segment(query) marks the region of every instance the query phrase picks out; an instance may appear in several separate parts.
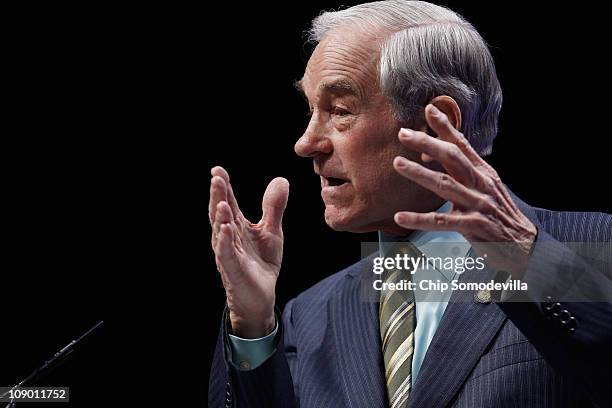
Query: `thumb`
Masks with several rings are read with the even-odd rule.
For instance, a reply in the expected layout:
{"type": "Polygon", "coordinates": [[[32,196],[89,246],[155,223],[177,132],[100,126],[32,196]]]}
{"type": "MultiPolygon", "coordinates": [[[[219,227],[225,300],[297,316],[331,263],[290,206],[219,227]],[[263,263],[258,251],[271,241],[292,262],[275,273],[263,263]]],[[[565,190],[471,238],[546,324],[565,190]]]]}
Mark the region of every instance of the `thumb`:
{"type": "Polygon", "coordinates": [[[274,179],[269,183],[263,196],[262,207],[263,212],[262,221],[267,228],[273,230],[281,230],[283,214],[287,204],[289,192],[289,183],[285,178],[279,177],[274,179]]]}

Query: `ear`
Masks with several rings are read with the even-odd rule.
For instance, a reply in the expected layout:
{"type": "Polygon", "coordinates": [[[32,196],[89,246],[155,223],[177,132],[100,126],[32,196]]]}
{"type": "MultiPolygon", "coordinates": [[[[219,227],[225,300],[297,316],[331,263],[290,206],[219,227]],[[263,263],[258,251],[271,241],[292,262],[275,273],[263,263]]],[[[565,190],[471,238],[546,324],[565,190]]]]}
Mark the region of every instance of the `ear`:
{"type": "MultiPolygon", "coordinates": [[[[461,127],[462,121],[460,108],[457,103],[452,97],[445,95],[434,97],[430,102],[432,104],[446,115],[453,127],[459,130],[461,127]]],[[[432,160],[434,159],[422,152],[421,159],[424,163],[431,163],[432,168],[439,171],[446,172],[440,164],[432,160]]],[[[423,117],[423,122],[418,130],[425,132],[433,137],[437,137],[437,134],[428,126],[427,122],[423,117]]]]}
{"type": "Polygon", "coordinates": [[[432,104],[446,115],[448,119],[454,128],[458,130],[461,128],[462,122],[461,112],[459,107],[456,101],[451,97],[446,95],[442,95],[434,98],[429,102],[432,104]]]}

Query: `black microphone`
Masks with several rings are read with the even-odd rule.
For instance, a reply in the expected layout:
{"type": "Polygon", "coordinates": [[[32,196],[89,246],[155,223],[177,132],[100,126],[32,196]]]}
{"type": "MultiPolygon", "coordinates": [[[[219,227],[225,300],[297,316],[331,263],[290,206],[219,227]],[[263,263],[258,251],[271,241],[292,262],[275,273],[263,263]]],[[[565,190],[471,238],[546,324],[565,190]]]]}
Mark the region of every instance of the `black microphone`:
{"type": "MultiPolygon", "coordinates": [[[[60,362],[64,361],[67,356],[71,354],[75,346],[101,326],[104,321],[100,321],[93,326],[77,338],[73,340],[47,360],[39,367],[8,391],[1,395],[0,396],[0,400],[8,394],[16,389],[41,378],[48,373],[54,368],[58,366],[60,362]]],[[[16,405],[12,399],[4,408],[12,408],[16,405]]]]}

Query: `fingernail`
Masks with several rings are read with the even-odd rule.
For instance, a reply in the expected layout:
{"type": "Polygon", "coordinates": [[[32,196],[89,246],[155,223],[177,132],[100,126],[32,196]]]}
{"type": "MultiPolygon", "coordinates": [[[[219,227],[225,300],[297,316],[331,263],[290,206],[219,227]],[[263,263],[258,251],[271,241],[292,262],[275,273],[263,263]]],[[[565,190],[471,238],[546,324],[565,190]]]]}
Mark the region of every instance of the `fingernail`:
{"type": "Polygon", "coordinates": [[[395,216],[395,221],[398,223],[400,223],[404,221],[405,217],[400,213],[396,213],[395,216]]]}
{"type": "Polygon", "coordinates": [[[414,132],[411,130],[406,128],[402,128],[400,133],[401,137],[408,139],[414,136],[414,132]]]}
{"type": "Polygon", "coordinates": [[[439,116],[440,112],[439,109],[432,104],[429,105],[431,106],[430,111],[431,115],[435,116],[439,116]]]}
{"type": "Polygon", "coordinates": [[[397,156],[395,159],[395,163],[396,167],[401,168],[403,169],[407,167],[407,160],[401,156],[397,156]]]}

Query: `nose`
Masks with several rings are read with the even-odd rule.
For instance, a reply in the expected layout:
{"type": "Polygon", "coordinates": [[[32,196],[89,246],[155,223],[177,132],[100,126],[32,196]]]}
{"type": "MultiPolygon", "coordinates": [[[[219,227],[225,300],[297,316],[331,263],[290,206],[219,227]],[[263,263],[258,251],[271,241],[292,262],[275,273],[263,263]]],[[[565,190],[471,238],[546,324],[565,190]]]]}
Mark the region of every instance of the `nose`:
{"type": "Polygon", "coordinates": [[[296,154],[302,157],[313,157],[324,154],[327,155],[333,151],[333,146],[331,140],[326,136],[322,125],[318,124],[314,115],[310,121],[308,126],[303,135],[299,138],[294,147],[296,154]]]}

